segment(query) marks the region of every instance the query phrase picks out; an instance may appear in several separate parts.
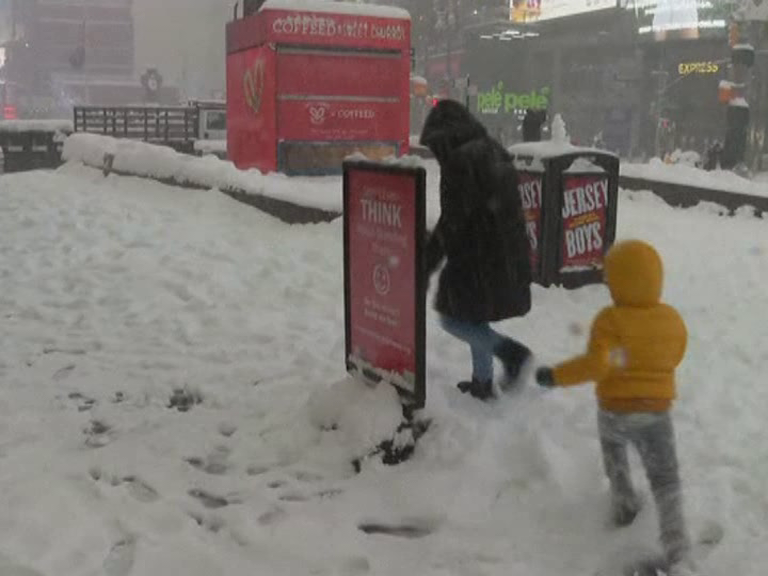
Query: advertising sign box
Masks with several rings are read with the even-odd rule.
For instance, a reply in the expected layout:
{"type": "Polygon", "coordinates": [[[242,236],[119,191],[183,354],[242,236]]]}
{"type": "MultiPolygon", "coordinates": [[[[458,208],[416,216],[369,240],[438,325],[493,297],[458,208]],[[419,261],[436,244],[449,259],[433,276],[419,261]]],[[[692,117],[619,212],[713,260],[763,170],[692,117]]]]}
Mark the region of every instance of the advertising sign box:
{"type": "Polygon", "coordinates": [[[533,280],[544,286],[555,284],[570,288],[601,282],[604,255],[615,239],[618,192],[619,161],[617,157],[604,151],[548,142],[517,144],[510,148],[518,174],[518,190],[521,196],[531,248],[533,280]]]}
{"type": "Polygon", "coordinates": [[[424,407],[425,400],[425,320],[426,292],[423,256],[425,233],[425,195],[426,177],[424,169],[349,160],[344,162],[344,242],[346,363],[349,370],[372,382],[384,380],[396,387],[406,403],[416,408],[424,407]]]}
{"type": "Polygon", "coordinates": [[[609,201],[608,189],[609,185],[607,175],[566,175],[563,179],[562,238],[560,272],[591,270],[601,267],[606,236],[607,208],[609,201]]]}
{"type": "Polygon", "coordinates": [[[587,284],[602,282],[604,255],[613,243],[616,235],[618,191],[619,159],[612,154],[597,150],[584,150],[553,159],[550,169],[553,174],[553,196],[557,204],[550,217],[557,250],[549,264],[549,275],[555,283],[571,289],[587,284]]]}
{"type": "Polygon", "coordinates": [[[530,244],[530,255],[531,267],[534,281],[539,281],[541,277],[541,252],[543,240],[542,212],[544,173],[518,171],[518,191],[521,197],[527,233],[530,244]]]}

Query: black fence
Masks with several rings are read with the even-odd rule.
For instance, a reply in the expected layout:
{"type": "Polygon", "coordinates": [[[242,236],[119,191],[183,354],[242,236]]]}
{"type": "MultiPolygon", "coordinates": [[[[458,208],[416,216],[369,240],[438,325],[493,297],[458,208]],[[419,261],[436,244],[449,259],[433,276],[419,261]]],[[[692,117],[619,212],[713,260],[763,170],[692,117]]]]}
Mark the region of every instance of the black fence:
{"type": "Polygon", "coordinates": [[[143,141],[169,146],[179,151],[191,153],[199,131],[199,110],[195,107],[108,107],[85,106],[74,108],[74,131],[97,134],[118,138],[143,141]]]}

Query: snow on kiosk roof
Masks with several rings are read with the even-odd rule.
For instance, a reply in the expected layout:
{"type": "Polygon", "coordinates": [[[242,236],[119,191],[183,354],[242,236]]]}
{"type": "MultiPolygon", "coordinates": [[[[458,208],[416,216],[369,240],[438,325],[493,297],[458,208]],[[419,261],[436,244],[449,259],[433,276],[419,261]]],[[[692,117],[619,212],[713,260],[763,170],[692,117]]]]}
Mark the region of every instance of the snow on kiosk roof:
{"type": "Polygon", "coordinates": [[[232,53],[270,42],[289,44],[310,44],[324,46],[370,47],[384,49],[410,50],[410,15],[405,9],[371,4],[356,4],[348,2],[333,2],[321,0],[268,0],[258,12],[227,24],[227,52],[232,53]]]}
{"type": "Polygon", "coordinates": [[[329,13],[355,15],[410,20],[410,14],[403,8],[373,4],[361,4],[349,2],[333,2],[326,0],[267,0],[260,10],[306,11],[320,13],[329,13]]]}

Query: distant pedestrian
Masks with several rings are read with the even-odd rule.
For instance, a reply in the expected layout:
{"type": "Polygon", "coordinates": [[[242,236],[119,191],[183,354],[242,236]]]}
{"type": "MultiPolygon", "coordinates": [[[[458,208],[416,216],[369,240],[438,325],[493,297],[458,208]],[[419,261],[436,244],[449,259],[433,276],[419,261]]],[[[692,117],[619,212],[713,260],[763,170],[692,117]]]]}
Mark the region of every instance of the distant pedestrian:
{"type": "Polygon", "coordinates": [[[524,142],[537,142],[542,140],[542,129],[547,119],[547,114],[546,110],[538,109],[527,109],[523,121],[522,129],[524,142]]]}

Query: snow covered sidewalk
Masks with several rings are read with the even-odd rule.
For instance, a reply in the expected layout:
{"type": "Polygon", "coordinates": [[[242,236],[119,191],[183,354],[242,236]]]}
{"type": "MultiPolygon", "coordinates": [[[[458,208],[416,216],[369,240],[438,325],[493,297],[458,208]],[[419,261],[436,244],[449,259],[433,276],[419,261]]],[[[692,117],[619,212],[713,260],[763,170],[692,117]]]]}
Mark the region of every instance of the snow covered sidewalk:
{"type": "MultiPolygon", "coordinates": [[[[655,546],[655,516],[649,504],[633,527],[617,533],[606,529],[607,493],[600,469],[592,389],[546,392],[532,388],[495,406],[480,405],[455,391],[454,382],[465,377],[469,353],[428,318],[428,417],[434,419],[413,460],[394,469],[369,460],[356,475],[350,462],[397,409],[391,391],[341,385],[346,402],[328,403],[331,384],[343,378],[341,223],[289,227],[211,191],[181,189],[70,165],[58,171],[0,176],[0,313],[3,319],[0,350],[0,571],[3,576],[307,575],[463,575],[590,576],[608,557],[634,555],[655,546]],[[406,524],[399,536],[366,534],[360,524],[406,524]]],[[[648,193],[621,196],[618,235],[647,238],[659,247],[668,267],[666,298],[681,309],[691,332],[690,352],[680,374],[681,399],[675,412],[689,517],[695,533],[722,526],[726,537],[703,564],[703,576],[762,576],[768,532],[768,432],[764,424],[768,393],[763,374],[768,357],[768,332],[761,314],[768,306],[768,226],[748,217],[721,218],[713,208],[674,210],[648,193]]],[[[500,327],[528,342],[546,363],[581,349],[594,311],[608,301],[603,287],[573,291],[535,289],[533,314],[500,327]]]]}
{"type": "Polygon", "coordinates": [[[688,186],[710,190],[715,190],[739,194],[768,197],[768,185],[759,179],[749,180],[729,171],[720,170],[714,171],[707,171],[683,164],[669,165],[656,158],[645,164],[630,164],[622,163],[621,168],[621,176],[631,178],[688,186]]]}

